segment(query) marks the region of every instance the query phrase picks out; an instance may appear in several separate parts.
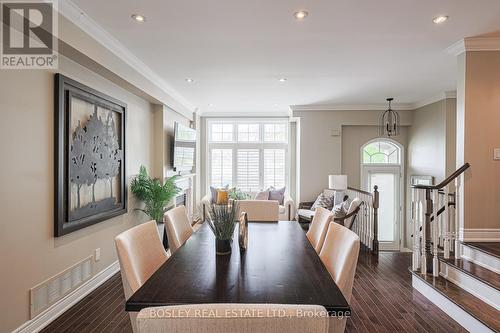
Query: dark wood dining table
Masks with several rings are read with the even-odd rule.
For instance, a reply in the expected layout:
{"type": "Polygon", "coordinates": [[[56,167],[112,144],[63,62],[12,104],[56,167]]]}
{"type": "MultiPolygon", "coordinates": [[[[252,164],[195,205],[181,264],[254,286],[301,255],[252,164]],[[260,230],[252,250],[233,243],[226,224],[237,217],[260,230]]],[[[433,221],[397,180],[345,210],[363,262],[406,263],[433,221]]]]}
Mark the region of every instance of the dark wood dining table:
{"type": "Polygon", "coordinates": [[[126,302],[126,311],[139,311],[145,307],[177,305],[217,303],[259,303],[282,304],[311,304],[324,306],[329,312],[344,313],[351,312],[348,303],[306,237],[304,232],[296,221],[282,221],[278,222],[250,222],[248,232],[248,249],[244,252],[240,252],[236,228],[231,255],[217,256],[215,252],[215,237],[206,223],[155,272],[126,302]]]}

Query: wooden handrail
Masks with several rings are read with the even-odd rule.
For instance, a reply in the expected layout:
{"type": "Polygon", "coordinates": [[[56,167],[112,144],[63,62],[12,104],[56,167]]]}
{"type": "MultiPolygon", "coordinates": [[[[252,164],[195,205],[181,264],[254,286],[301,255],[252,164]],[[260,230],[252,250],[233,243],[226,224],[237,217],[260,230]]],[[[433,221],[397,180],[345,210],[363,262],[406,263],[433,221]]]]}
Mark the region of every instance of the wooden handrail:
{"type": "Polygon", "coordinates": [[[352,187],[348,187],[348,189],[354,191],[367,195],[373,195],[373,193],[358,189],[352,187]]]}
{"type": "Polygon", "coordinates": [[[465,163],[465,164],[454,172],[440,183],[436,185],[414,185],[411,187],[418,189],[425,189],[434,190],[438,189],[438,190],[443,188],[453,181],[456,178],[463,173],[470,167],[470,163],[465,163]]]}

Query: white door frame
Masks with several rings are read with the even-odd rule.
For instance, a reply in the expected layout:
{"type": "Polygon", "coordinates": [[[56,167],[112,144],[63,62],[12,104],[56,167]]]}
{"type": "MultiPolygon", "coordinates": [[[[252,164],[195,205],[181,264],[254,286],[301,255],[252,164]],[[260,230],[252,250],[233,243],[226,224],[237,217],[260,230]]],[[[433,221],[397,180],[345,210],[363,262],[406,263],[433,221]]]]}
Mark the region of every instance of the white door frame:
{"type": "Polygon", "coordinates": [[[401,250],[402,230],[402,204],[403,197],[402,199],[403,188],[401,165],[376,165],[373,164],[369,165],[363,165],[362,170],[362,183],[364,188],[368,191],[369,185],[368,187],[369,175],[371,173],[386,173],[395,175],[395,181],[400,184],[396,184],[395,192],[396,200],[396,207],[397,211],[395,213],[397,220],[394,226],[394,233],[395,237],[394,242],[379,241],[380,250],[397,251],[401,250]]]}
{"type": "Polygon", "coordinates": [[[404,249],[403,242],[405,238],[404,233],[404,220],[403,209],[405,202],[405,176],[404,172],[405,168],[405,153],[404,146],[395,140],[383,137],[375,138],[363,144],[360,150],[360,172],[361,188],[369,192],[374,190],[368,187],[368,170],[375,170],[378,172],[398,172],[400,176],[399,181],[399,191],[398,195],[399,207],[399,211],[397,225],[397,233],[394,234],[399,236],[399,241],[395,241],[396,244],[392,244],[385,242],[379,242],[380,250],[399,251],[404,249]],[[400,148],[400,163],[398,164],[391,163],[383,164],[371,163],[363,164],[363,149],[370,144],[379,141],[388,141],[400,148]]]}

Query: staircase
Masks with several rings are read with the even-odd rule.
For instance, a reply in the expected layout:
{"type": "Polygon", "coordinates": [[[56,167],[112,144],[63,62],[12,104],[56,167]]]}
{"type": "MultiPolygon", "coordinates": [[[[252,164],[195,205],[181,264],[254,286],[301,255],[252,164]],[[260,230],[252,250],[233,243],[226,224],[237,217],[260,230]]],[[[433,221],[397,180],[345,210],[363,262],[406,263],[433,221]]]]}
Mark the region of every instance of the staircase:
{"type": "Polygon", "coordinates": [[[500,243],[471,243],[461,242],[459,238],[459,222],[460,188],[463,181],[463,175],[470,166],[467,163],[449,177],[439,184],[430,186],[420,185],[413,186],[412,193],[413,257],[411,270],[413,287],[435,304],[466,329],[471,332],[500,332],[500,243]]]}

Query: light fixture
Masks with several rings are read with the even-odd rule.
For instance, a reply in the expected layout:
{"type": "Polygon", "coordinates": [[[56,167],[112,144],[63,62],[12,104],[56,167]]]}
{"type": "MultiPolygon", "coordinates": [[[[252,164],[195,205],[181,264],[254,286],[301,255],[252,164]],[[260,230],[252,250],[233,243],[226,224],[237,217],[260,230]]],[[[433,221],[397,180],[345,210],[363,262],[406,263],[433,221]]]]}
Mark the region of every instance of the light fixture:
{"type": "Polygon", "coordinates": [[[281,78],[280,77],[279,82],[286,82],[287,80],[287,78],[281,78]]]}
{"type": "Polygon", "coordinates": [[[308,16],[308,12],[307,11],[301,10],[302,11],[298,11],[293,14],[294,17],[298,20],[302,20],[306,18],[308,16]]]}
{"type": "Polygon", "coordinates": [[[187,78],[184,80],[188,83],[193,83],[194,81],[195,80],[191,78],[187,78]]]}
{"type": "Polygon", "coordinates": [[[440,24],[446,22],[444,21],[448,20],[449,16],[439,15],[441,16],[438,16],[434,18],[433,17],[433,22],[436,24],[440,24]]]}
{"type": "Polygon", "coordinates": [[[146,20],[145,16],[137,14],[133,14],[132,13],[131,18],[137,22],[142,23],[144,23],[146,20]]]}
{"type": "Polygon", "coordinates": [[[391,108],[391,103],[393,100],[393,98],[387,98],[388,104],[388,109],[384,112],[380,118],[380,123],[379,132],[380,136],[386,136],[390,137],[399,135],[400,129],[400,118],[398,113],[391,108]]]}

